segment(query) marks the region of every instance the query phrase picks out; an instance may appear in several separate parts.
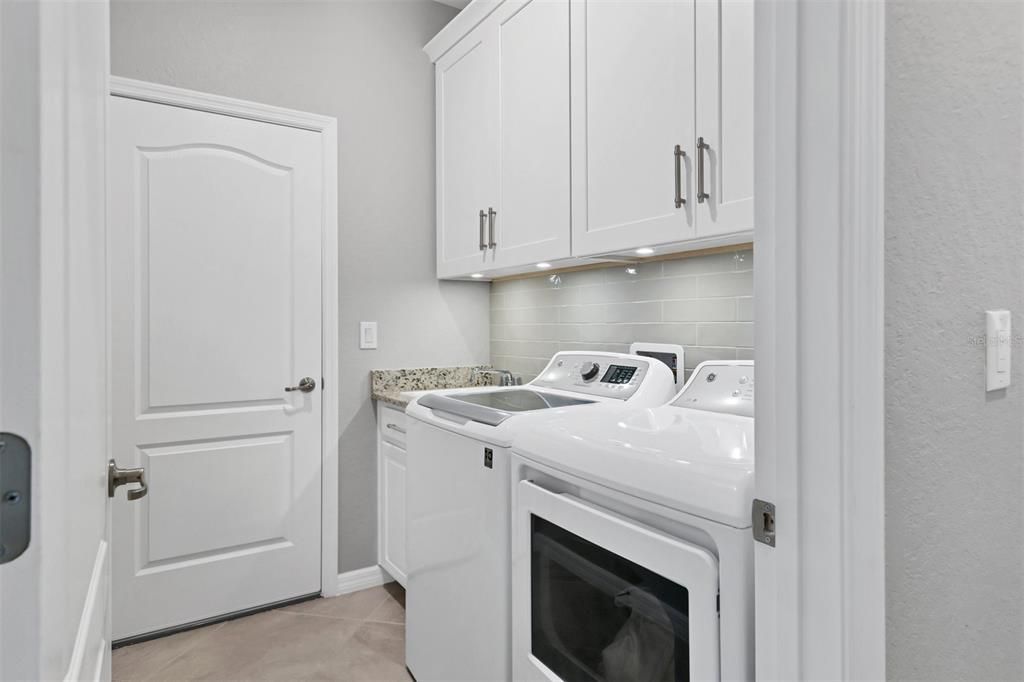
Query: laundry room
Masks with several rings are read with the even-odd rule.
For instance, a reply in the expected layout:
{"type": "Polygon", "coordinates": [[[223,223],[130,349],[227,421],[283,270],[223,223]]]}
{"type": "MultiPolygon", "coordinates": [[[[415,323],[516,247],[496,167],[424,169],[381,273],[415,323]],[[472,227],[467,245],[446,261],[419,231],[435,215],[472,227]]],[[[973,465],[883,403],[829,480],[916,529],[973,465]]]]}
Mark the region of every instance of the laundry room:
{"type": "Polygon", "coordinates": [[[1024,310],[1024,245],[1018,211],[1024,196],[1024,11],[1000,1],[831,0],[0,0],[0,608],[0,680],[369,680],[417,682],[975,679],[1024,679],[1024,437],[1012,313],[1024,310]],[[978,149],[952,160],[949,142],[970,127],[978,149]]]}

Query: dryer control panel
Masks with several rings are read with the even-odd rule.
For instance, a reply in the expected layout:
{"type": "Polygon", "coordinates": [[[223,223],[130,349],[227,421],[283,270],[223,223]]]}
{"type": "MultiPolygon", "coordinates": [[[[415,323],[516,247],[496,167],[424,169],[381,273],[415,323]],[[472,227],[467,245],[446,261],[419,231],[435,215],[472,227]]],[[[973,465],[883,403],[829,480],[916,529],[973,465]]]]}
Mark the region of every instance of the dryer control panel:
{"type": "Polygon", "coordinates": [[[530,385],[580,393],[612,399],[629,400],[639,393],[655,390],[662,391],[671,390],[672,379],[671,372],[660,361],[624,354],[610,353],[561,352],[555,355],[544,370],[530,385]]]}
{"type": "Polygon", "coordinates": [[[755,386],[753,361],[709,361],[700,364],[694,371],[680,395],[671,403],[676,406],[750,417],[754,417],[754,400],[755,386]]]}

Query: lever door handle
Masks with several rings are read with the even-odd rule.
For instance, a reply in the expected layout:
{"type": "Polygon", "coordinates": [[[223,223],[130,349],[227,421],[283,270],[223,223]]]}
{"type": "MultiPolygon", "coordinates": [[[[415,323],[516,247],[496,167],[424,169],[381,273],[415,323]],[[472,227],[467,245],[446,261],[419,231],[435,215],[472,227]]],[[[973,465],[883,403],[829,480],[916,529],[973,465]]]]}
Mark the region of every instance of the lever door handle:
{"type": "Polygon", "coordinates": [[[312,392],[316,386],[315,380],[311,377],[303,377],[296,386],[284,387],[286,392],[300,391],[306,393],[312,392]]]}
{"type": "Polygon", "coordinates": [[[137,483],[141,487],[127,491],[127,500],[132,501],[140,499],[148,494],[148,485],[146,481],[144,468],[130,468],[122,469],[117,466],[115,460],[110,459],[108,463],[108,497],[113,498],[118,487],[131,483],[137,483]]]}

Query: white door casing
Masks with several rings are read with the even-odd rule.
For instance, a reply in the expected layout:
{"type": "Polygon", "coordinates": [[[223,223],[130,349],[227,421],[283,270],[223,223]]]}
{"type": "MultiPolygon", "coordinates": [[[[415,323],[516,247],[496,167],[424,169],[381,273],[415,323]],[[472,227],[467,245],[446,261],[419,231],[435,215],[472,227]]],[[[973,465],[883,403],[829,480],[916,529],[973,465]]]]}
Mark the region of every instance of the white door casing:
{"type": "Polygon", "coordinates": [[[696,0],[696,135],[708,145],[704,152],[705,191],[710,197],[696,205],[697,237],[709,237],[738,232],[751,232],[754,227],[753,183],[754,179],[754,0],[696,0]]]}
{"type": "Polygon", "coordinates": [[[573,256],[585,256],[648,244],[668,243],[694,237],[692,182],[694,150],[694,50],[694,0],[654,0],[628,3],[593,0],[572,0],[570,21],[571,39],[572,232],[573,256]],[[687,154],[681,163],[681,193],[687,204],[675,208],[675,144],[687,154]]]}
{"type": "Polygon", "coordinates": [[[109,15],[107,2],[29,2],[0,4],[0,188],[0,430],[22,435],[32,447],[31,542],[24,555],[0,567],[0,679],[93,680],[110,679],[110,550],[106,478],[108,409],[106,387],[105,181],[104,168],[109,40],[109,15]]]}
{"type": "Polygon", "coordinates": [[[498,191],[493,200],[498,211],[495,223],[494,267],[510,267],[570,257],[569,16],[569,0],[507,0],[486,21],[494,27],[486,38],[498,44],[498,66],[493,76],[498,82],[499,110],[498,191]]]}
{"type": "Polygon", "coordinates": [[[884,2],[795,0],[788,2],[755,3],[756,234],[755,305],[758,378],[756,496],[776,505],[776,546],[755,544],[756,668],[759,680],[821,679],[885,680],[884,441],[884,2]]]}
{"type": "Polygon", "coordinates": [[[436,63],[436,86],[437,116],[436,120],[437,228],[437,273],[439,277],[462,275],[474,272],[493,260],[487,225],[487,212],[497,204],[498,108],[497,61],[498,49],[496,41],[486,39],[493,27],[487,25],[478,27],[436,63]]]}
{"type": "Polygon", "coordinates": [[[114,506],[114,634],[118,640],[320,591],[321,397],[321,292],[323,163],[321,141],[315,132],[175,106],[113,96],[109,144],[111,335],[111,397],[114,452],[122,466],[145,467],[150,495],[132,506],[119,501],[114,506]],[[283,391],[308,375],[319,385],[312,393],[283,391]]]}

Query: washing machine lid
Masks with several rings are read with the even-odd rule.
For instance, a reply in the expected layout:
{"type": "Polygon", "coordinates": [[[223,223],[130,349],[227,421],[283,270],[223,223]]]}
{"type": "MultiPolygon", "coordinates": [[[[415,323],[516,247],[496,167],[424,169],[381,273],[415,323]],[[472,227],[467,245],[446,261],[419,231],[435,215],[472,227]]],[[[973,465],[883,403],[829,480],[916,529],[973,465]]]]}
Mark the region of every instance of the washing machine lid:
{"type": "Polygon", "coordinates": [[[568,412],[530,423],[532,427],[517,434],[512,445],[514,453],[565,472],[663,506],[738,528],[749,528],[754,486],[754,422],[752,418],[669,405],[655,408],[624,408],[618,405],[599,405],[582,411],[568,412]]]}
{"type": "Polygon", "coordinates": [[[589,404],[595,401],[524,388],[487,391],[475,391],[462,393],[428,394],[420,398],[418,402],[422,406],[493,426],[497,426],[517,413],[571,406],[589,404]]]}

